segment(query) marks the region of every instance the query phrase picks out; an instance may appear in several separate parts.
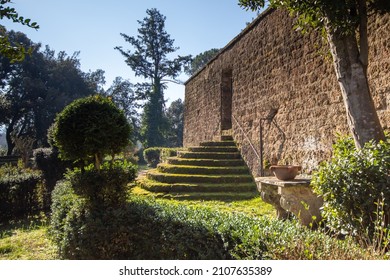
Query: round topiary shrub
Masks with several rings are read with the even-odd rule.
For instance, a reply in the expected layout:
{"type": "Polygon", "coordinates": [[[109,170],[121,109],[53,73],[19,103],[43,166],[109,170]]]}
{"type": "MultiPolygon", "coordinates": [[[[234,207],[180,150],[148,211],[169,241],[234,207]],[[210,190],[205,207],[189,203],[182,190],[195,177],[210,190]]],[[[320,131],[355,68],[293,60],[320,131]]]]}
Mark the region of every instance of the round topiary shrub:
{"type": "Polygon", "coordinates": [[[131,128],[123,112],[117,108],[113,102],[108,98],[99,95],[95,95],[77,100],[68,105],[57,117],[52,132],[55,146],[59,149],[61,158],[76,161],[85,161],[89,162],[94,161],[96,169],[100,169],[99,168],[105,155],[114,155],[118,153],[129,143],[131,128]]]}

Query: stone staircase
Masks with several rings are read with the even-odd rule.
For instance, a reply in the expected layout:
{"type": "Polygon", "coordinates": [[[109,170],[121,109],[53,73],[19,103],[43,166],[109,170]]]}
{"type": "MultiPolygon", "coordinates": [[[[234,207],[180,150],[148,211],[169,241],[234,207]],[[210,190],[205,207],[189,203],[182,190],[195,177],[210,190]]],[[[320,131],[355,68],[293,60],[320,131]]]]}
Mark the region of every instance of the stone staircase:
{"type": "Polygon", "coordinates": [[[219,193],[223,192],[228,193],[240,193],[241,197],[245,193],[249,195],[256,193],[256,185],[252,176],[248,168],[242,159],[236,145],[231,136],[222,135],[220,141],[204,142],[196,147],[190,147],[184,151],[179,151],[176,157],[168,158],[167,163],[160,163],[156,169],[150,170],[142,177],[138,179],[139,185],[143,188],[150,191],[155,192],[174,193],[195,192],[219,193]]]}

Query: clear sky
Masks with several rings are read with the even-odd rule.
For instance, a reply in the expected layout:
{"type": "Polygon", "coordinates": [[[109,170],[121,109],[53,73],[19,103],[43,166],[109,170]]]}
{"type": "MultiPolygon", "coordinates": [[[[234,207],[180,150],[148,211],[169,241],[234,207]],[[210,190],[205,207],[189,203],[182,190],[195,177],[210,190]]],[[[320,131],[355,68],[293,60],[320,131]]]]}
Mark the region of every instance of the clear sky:
{"type": "MultiPolygon", "coordinates": [[[[166,18],[166,31],[175,41],[174,45],[180,48],[176,54],[185,55],[196,55],[212,48],[222,48],[242,30],[250,22],[256,17],[256,13],[244,10],[238,6],[238,0],[65,0],[15,0],[13,5],[20,15],[38,22],[40,29],[36,31],[3,19],[0,23],[10,29],[23,32],[34,42],[49,46],[57,52],[65,51],[70,55],[76,51],[80,51],[81,69],[85,72],[101,69],[105,71],[106,83],[105,88],[110,86],[115,77],[120,76],[134,83],[142,79],[135,78],[130,67],[124,61],[124,57],[113,47],[122,46],[126,49],[132,48],[119,34],[124,33],[130,36],[136,36],[139,25],[138,20],[142,20],[146,15],[146,9],[157,8],[166,18]]],[[[171,101],[184,97],[184,86],[170,84],[164,95],[171,101]]],[[[188,77],[183,75],[179,78],[185,81],[188,77]]]]}

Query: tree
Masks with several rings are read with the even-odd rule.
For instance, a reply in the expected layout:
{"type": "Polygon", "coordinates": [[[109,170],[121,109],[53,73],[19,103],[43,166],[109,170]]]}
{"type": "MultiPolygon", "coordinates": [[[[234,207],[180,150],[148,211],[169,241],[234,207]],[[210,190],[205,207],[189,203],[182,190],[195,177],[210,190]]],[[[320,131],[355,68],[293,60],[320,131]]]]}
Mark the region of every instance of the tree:
{"type": "Polygon", "coordinates": [[[129,50],[125,51],[122,47],[116,47],[125,58],[127,63],[135,73],[136,76],[142,77],[148,80],[147,86],[144,92],[147,100],[144,113],[144,135],[145,139],[144,143],[146,147],[161,146],[164,141],[163,133],[164,129],[164,120],[163,115],[165,103],[163,91],[166,87],[166,82],[178,82],[176,79],[181,72],[184,65],[189,62],[191,56],[179,56],[172,60],[168,59],[168,55],[178,50],[178,48],[173,46],[174,41],[165,30],[165,23],[166,17],[161,14],[157,9],[149,9],[146,11],[147,15],[142,21],[137,21],[140,25],[138,37],[131,37],[121,32],[121,36],[134,48],[134,52],[129,50]]]}
{"type": "MultiPolygon", "coordinates": [[[[385,139],[384,133],[379,120],[369,88],[367,74],[369,44],[368,43],[367,29],[368,13],[390,12],[390,1],[386,0],[373,0],[369,1],[361,0],[318,0],[320,1],[308,0],[297,1],[289,0],[270,0],[270,5],[277,8],[286,8],[291,12],[298,17],[298,24],[304,27],[311,26],[325,32],[333,58],[333,62],[337,78],[340,86],[343,99],[347,114],[348,125],[353,136],[356,147],[360,149],[369,141],[373,140],[377,142],[385,139]]],[[[264,6],[266,1],[260,0],[239,0],[239,5],[248,9],[256,10],[264,6]]]]}
{"type": "Polygon", "coordinates": [[[166,115],[168,121],[169,127],[167,139],[168,139],[168,146],[173,147],[181,147],[183,144],[184,117],[184,105],[181,99],[172,102],[170,106],[167,110],[166,115]]]}
{"type": "Polygon", "coordinates": [[[216,56],[216,55],[220,50],[221,49],[214,48],[207,51],[201,53],[196,56],[192,59],[191,60],[189,67],[186,67],[185,72],[187,74],[191,76],[194,74],[207,64],[210,60],[216,56]]]}
{"type": "Polygon", "coordinates": [[[95,168],[99,170],[102,162],[105,155],[112,155],[112,158],[124,148],[129,142],[131,132],[131,128],[123,112],[117,108],[113,102],[109,99],[100,95],[96,95],[73,101],[57,116],[52,133],[55,145],[59,150],[61,158],[69,160],[87,162],[92,160],[95,164],[95,168]]]}
{"type": "MultiPolygon", "coordinates": [[[[8,36],[6,36],[6,32],[4,27],[0,25],[0,54],[6,56],[12,62],[21,61],[25,58],[25,54],[31,54],[32,48],[26,49],[24,45],[20,44],[12,44],[9,40],[8,36]]],[[[11,0],[0,0],[0,18],[1,20],[5,18],[11,20],[16,23],[21,23],[19,24],[25,25],[34,29],[39,29],[39,25],[35,22],[31,22],[31,19],[26,19],[18,14],[16,9],[5,5],[12,3],[11,0]]]]}
{"type": "Polygon", "coordinates": [[[138,109],[142,106],[138,103],[142,98],[133,84],[129,80],[125,80],[120,77],[116,77],[112,84],[105,94],[115,103],[117,107],[123,111],[126,117],[131,124],[134,131],[132,141],[134,144],[138,140],[140,135],[138,133],[140,125],[139,122],[139,116],[138,109]]]}
{"type": "Polygon", "coordinates": [[[8,31],[7,36],[12,43],[21,44],[33,50],[23,61],[11,63],[8,57],[0,55],[0,125],[5,125],[6,129],[6,136],[8,149],[7,154],[10,155],[14,152],[15,142],[16,138],[24,138],[28,137],[34,139],[34,147],[40,147],[47,146],[47,130],[54,120],[56,114],[62,110],[65,106],[75,99],[93,94],[96,87],[86,74],[81,71],[77,52],[70,56],[63,52],[59,52],[57,56],[55,52],[48,47],[42,52],[40,50],[40,45],[34,43],[28,39],[26,35],[20,32],[8,31]]]}

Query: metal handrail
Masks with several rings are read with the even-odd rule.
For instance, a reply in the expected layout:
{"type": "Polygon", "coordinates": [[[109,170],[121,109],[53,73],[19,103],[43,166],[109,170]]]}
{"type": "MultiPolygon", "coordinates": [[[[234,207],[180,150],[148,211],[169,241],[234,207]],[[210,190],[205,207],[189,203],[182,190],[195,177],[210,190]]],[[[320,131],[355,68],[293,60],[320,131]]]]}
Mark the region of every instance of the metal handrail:
{"type": "Polygon", "coordinates": [[[261,156],[259,155],[251,141],[247,135],[238,121],[234,116],[233,114],[232,116],[233,120],[234,120],[247,140],[248,141],[250,146],[254,152],[258,159],[259,161],[261,158],[261,156]]]}

